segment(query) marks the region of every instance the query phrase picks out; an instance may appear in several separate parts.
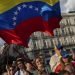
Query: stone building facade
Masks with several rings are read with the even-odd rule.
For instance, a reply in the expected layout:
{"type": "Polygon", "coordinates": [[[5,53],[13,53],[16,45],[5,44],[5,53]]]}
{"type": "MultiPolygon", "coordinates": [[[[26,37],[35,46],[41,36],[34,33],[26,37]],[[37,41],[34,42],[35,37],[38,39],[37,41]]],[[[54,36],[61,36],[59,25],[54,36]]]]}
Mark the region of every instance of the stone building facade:
{"type": "Polygon", "coordinates": [[[56,28],[53,32],[54,32],[54,36],[52,37],[51,38],[48,34],[40,32],[34,32],[31,36],[31,38],[28,45],[29,45],[29,48],[25,50],[27,50],[27,54],[28,52],[31,58],[31,55],[34,57],[38,55],[40,55],[46,58],[47,59],[51,58],[50,57],[54,52],[53,47],[54,49],[53,42],[54,40],[55,42],[55,43],[57,46],[60,41],[61,45],[63,45],[64,48],[69,51],[70,49],[74,49],[75,47],[75,13],[70,13],[66,14],[62,14],[62,19],[60,23],[60,28],[56,28]]]}

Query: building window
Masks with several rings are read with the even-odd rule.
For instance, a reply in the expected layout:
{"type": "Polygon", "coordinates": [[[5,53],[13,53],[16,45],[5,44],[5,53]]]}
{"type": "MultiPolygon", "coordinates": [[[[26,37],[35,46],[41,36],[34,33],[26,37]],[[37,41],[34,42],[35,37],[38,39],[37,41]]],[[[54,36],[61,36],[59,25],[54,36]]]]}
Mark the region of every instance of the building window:
{"type": "Polygon", "coordinates": [[[67,25],[71,25],[70,19],[68,18],[66,19],[67,25]]]}
{"type": "Polygon", "coordinates": [[[67,23],[66,19],[62,19],[60,23],[62,26],[67,25],[67,23]]]}
{"type": "Polygon", "coordinates": [[[49,39],[48,39],[44,40],[44,41],[46,48],[48,48],[52,46],[51,44],[51,40],[49,39]]]}
{"type": "Polygon", "coordinates": [[[70,37],[72,38],[73,44],[75,44],[75,36],[70,37]]]}
{"type": "Polygon", "coordinates": [[[59,40],[59,41],[61,45],[65,45],[65,38],[64,37],[60,37],[59,40]]]}
{"type": "Polygon", "coordinates": [[[33,49],[34,47],[34,45],[32,40],[31,38],[28,44],[29,48],[33,49]]]}
{"type": "Polygon", "coordinates": [[[56,44],[54,45],[58,45],[58,38],[53,38],[52,41],[56,44]]]}
{"type": "Polygon", "coordinates": [[[71,17],[68,19],[70,19],[71,25],[75,25],[75,23],[74,19],[75,17],[71,17]]]}
{"type": "Polygon", "coordinates": [[[38,40],[38,44],[40,50],[41,49],[45,46],[44,45],[42,38],[41,40],[38,40]]]}

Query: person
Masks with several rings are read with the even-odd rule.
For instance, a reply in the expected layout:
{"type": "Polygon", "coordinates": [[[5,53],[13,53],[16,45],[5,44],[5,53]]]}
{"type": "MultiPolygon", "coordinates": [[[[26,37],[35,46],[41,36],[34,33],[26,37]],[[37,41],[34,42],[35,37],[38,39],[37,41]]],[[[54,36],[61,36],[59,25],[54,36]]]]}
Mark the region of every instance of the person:
{"type": "Polygon", "coordinates": [[[14,75],[14,69],[12,65],[10,67],[9,65],[8,71],[8,75],[14,75]]]}
{"type": "Polygon", "coordinates": [[[29,74],[26,70],[26,65],[25,67],[24,60],[21,58],[17,58],[16,62],[18,70],[17,71],[15,74],[16,75],[29,75],[29,74]]]}
{"type": "Polygon", "coordinates": [[[62,54],[62,58],[60,60],[60,64],[56,67],[55,72],[58,73],[61,71],[65,69],[66,70],[70,72],[71,70],[74,74],[75,70],[73,69],[75,68],[72,64],[70,57],[67,51],[62,51],[61,56],[62,54]]]}
{"type": "MultiPolygon", "coordinates": [[[[49,63],[50,66],[53,73],[55,70],[57,65],[59,65],[60,61],[60,57],[56,52],[55,54],[51,56],[49,63]]],[[[60,45],[60,43],[57,47],[57,48],[59,51],[60,53],[62,49],[63,51],[63,46],[60,45]]]]}
{"type": "Polygon", "coordinates": [[[14,69],[14,74],[17,70],[16,61],[12,61],[12,65],[14,69]]]}
{"type": "Polygon", "coordinates": [[[65,65],[71,62],[69,61],[68,57],[69,59],[69,55],[67,51],[61,51],[61,56],[63,57],[60,58],[60,62],[59,63],[56,67],[55,72],[58,73],[63,70],[64,70],[65,65]]]}
{"type": "Polygon", "coordinates": [[[50,75],[49,70],[47,69],[45,64],[44,63],[43,59],[41,57],[37,57],[35,60],[35,64],[38,70],[37,71],[35,75],[50,75]]]}
{"type": "Polygon", "coordinates": [[[14,69],[12,65],[8,65],[8,67],[6,64],[6,69],[7,71],[1,75],[14,75],[14,69]]]}
{"type": "Polygon", "coordinates": [[[75,69],[72,64],[69,64],[65,65],[64,71],[65,70],[71,73],[71,75],[75,75],[75,69]]]}
{"type": "Polygon", "coordinates": [[[34,75],[34,71],[32,65],[30,63],[26,63],[25,66],[26,66],[26,70],[30,75],[34,75]]]}
{"type": "Polygon", "coordinates": [[[58,75],[71,75],[69,71],[63,70],[64,71],[60,71],[58,75]]]}

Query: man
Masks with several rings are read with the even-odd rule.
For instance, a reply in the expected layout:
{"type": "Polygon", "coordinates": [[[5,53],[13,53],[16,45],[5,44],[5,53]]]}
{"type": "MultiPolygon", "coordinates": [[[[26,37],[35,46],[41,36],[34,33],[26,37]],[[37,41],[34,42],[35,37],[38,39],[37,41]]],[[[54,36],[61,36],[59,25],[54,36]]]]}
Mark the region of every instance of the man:
{"type": "Polygon", "coordinates": [[[14,74],[17,75],[29,75],[26,70],[25,64],[22,58],[18,58],[16,62],[18,69],[16,73],[14,74]]]}
{"type": "Polygon", "coordinates": [[[30,75],[34,75],[34,72],[33,67],[30,63],[26,63],[25,66],[26,66],[26,70],[30,75]]]}
{"type": "Polygon", "coordinates": [[[55,72],[55,73],[59,73],[60,71],[64,70],[65,66],[65,65],[70,64],[69,57],[69,53],[66,51],[61,51],[61,54],[62,58],[61,56],[60,61],[58,65],[56,65],[55,72]]]}
{"type": "MultiPolygon", "coordinates": [[[[51,56],[49,64],[51,68],[52,72],[54,72],[56,68],[57,64],[58,66],[60,62],[60,57],[57,53],[56,51],[55,54],[52,56],[51,56]]],[[[59,44],[57,47],[57,48],[60,53],[62,49],[63,51],[63,47],[59,44]]]]}

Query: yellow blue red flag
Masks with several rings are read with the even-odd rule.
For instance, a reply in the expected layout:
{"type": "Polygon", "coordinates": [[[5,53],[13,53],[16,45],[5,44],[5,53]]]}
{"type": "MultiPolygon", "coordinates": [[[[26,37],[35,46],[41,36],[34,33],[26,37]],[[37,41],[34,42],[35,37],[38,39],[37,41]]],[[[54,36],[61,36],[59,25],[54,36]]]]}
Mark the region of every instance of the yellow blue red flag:
{"type": "Polygon", "coordinates": [[[53,34],[53,29],[57,28],[58,26],[59,28],[59,22],[61,18],[60,5],[58,4],[60,4],[59,0],[0,0],[0,37],[2,37],[8,44],[13,43],[15,44],[27,46],[28,41],[29,37],[33,32],[37,31],[41,31],[43,32],[47,31],[51,34],[53,34]]]}

